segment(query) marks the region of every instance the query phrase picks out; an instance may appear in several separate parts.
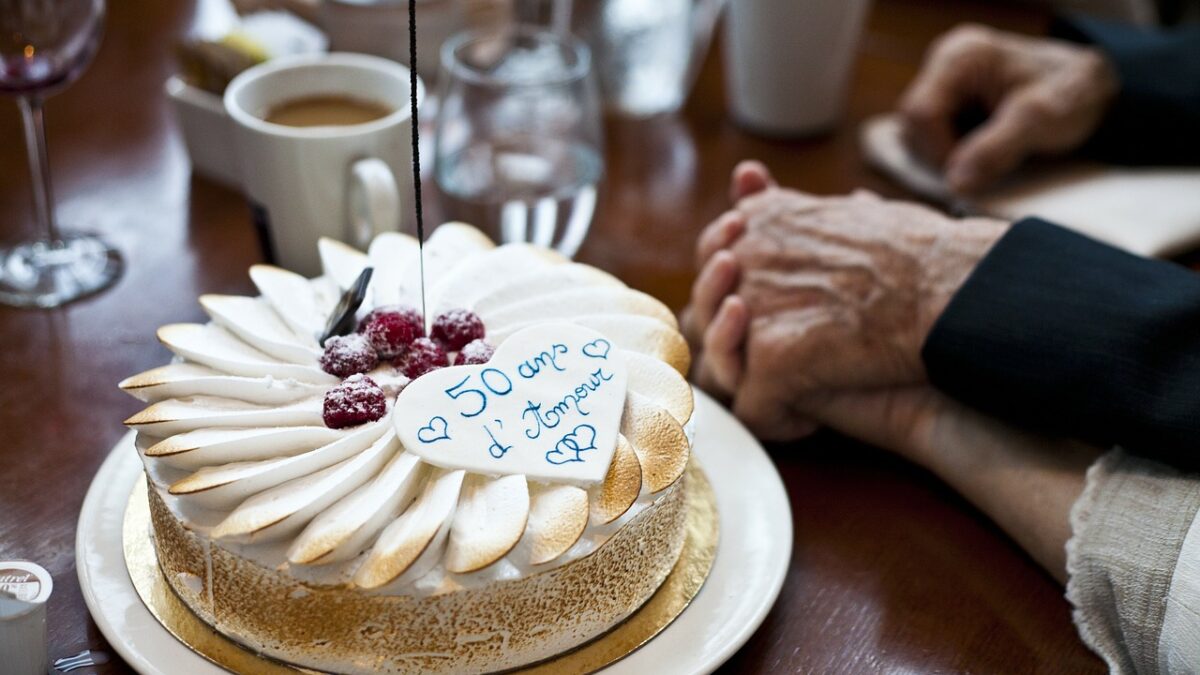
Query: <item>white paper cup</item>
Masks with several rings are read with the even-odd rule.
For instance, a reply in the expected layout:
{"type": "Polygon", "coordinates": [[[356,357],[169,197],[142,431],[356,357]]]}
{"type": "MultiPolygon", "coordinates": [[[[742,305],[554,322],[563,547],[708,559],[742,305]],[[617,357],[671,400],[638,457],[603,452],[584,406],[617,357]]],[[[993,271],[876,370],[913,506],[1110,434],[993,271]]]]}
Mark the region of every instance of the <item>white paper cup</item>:
{"type": "Polygon", "coordinates": [[[0,562],[0,665],[6,675],[45,675],[48,668],[46,610],[46,603],[53,589],[53,583],[48,571],[34,563],[19,561],[0,562]]]}
{"type": "Polygon", "coordinates": [[[842,112],[863,20],[870,0],[736,0],[730,3],[725,24],[725,66],[728,106],[736,122],[752,131],[775,136],[798,136],[826,131],[835,124],[842,112]]]}
{"type": "MultiPolygon", "coordinates": [[[[409,69],[398,63],[370,55],[334,53],[274,59],[243,72],[228,85],[223,103],[234,123],[234,137],[243,185],[248,197],[262,209],[260,223],[269,255],[279,265],[306,275],[320,274],[317,240],[324,235],[363,248],[377,232],[397,230],[402,224],[401,203],[411,203],[412,187],[409,69]],[[394,111],[382,118],[367,123],[341,126],[293,127],[264,121],[267,111],[282,103],[311,96],[338,96],[381,103],[394,111]]],[[[424,84],[418,80],[418,104],[424,95],[424,84]]]]}

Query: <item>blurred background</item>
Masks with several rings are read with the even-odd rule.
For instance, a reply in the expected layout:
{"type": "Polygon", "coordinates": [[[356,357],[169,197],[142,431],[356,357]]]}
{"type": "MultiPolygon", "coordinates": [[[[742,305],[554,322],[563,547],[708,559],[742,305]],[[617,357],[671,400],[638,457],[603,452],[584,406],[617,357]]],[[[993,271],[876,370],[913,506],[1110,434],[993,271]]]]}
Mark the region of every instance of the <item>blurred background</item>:
{"type": "MultiPolygon", "coordinates": [[[[945,208],[1014,217],[1036,210],[1083,229],[1098,211],[1112,215],[1163,203],[1173,225],[1151,239],[1119,242],[1142,253],[1190,258],[1200,230],[1197,170],[1181,168],[1130,169],[1073,157],[1044,162],[966,203],[944,189],[937,169],[912,160],[885,122],[937,39],[967,21],[1022,35],[1045,36],[1057,18],[1077,12],[1155,30],[1200,19],[1200,3],[1183,0],[939,0],[417,0],[417,69],[428,90],[419,114],[425,222],[431,226],[455,217],[477,223],[496,238],[549,244],[681,309],[689,299],[696,234],[729,206],[729,171],[741,158],[761,158],[781,183],[823,195],[867,188],[888,197],[925,200],[945,208]]],[[[103,642],[81,601],[73,570],[74,528],[82,496],[104,452],[124,432],[116,422],[137,409],[113,383],[161,363],[167,354],[151,342],[156,326],[203,317],[193,298],[202,293],[253,294],[245,269],[267,258],[221,95],[238,73],[273,59],[331,51],[362,52],[409,64],[407,0],[117,0],[108,5],[94,60],[46,99],[44,121],[53,209],[66,230],[98,233],[122,261],[107,291],[47,313],[0,306],[0,421],[21,470],[0,473],[5,516],[0,547],[43,562],[58,583],[50,609],[52,655],[68,654],[103,642]],[[28,478],[56,474],[54,491],[28,478]]],[[[780,461],[798,531],[805,534],[780,602],[754,638],[727,666],[732,671],[879,669],[893,671],[1101,672],[1101,663],[1079,642],[1061,589],[991,524],[931,476],[868,448],[839,439],[780,461]],[[945,536],[936,540],[921,533],[933,521],[945,536]],[[974,574],[987,568],[988,585],[974,574]]],[[[19,106],[0,104],[0,245],[44,237],[19,106]]],[[[405,194],[398,215],[371,227],[413,231],[412,200],[405,194]]],[[[23,60],[4,62],[8,82],[30,82],[23,60]]],[[[17,5],[0,0],[0,16],[17,5]]],[[[0,91],[24,95],[13,83],[0,91]]]]}

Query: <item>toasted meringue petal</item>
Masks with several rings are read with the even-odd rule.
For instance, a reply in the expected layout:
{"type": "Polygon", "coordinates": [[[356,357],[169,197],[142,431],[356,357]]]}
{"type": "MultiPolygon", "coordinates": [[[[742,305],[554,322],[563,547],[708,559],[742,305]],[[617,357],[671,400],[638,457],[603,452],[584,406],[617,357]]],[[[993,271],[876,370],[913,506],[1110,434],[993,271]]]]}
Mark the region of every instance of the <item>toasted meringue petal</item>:
{"type": "Polygon", "coordinates": [[[568,319],[581,316],[608,314],[614,314],[623,316],[638,315],[656,319],[676,329],[675,317],[666,306],[651,296],[631,288],[603,287],[568,288],[539,294],[520,302],[504,306],[480,315],[488,329],[499,329],[514,325],[527,325],[537,322],[568,319]]]}
{"type": "Polygon", "coordinates": [[[626,287],[617,278],[596,268],[577,263],[564,263],[538,269],[531,272],[525,271],[516,277],[493,279],[483,288],[483,294],[467,304],[460,305],[472,309],[477,313],[482,315],[507,305],[525,301],[535,297],[549,289],[589,287],[607,287],[622,288],[626,287]]]}
{"type": "Polygon", "coordinates": [[[567,485],[532,484],[530,488],[530,507],[526,535],[530,548],[530,562],[535,565],[545,564],[559,557],[577,542],[587,527],[589,512],[587,492],[579,487],[567,485]]]}
{"type": "Polygon", "coordinates": [[[349,560],[361,553],[386,525],[399,515],[413,500],[426,475],[427,467],[414,455],[401,452],[395,455],[378,475],[368,483],[360,487],[314,518],[288,549],[288,561],[297,564],[324,564],[349,560]]]}
{"type": "Polygon", "coordinates": [[[298,426],[292,427],[231,428],[203,428],[171,436],[148,447],[145,451],[145,455],[159,460],[174,468],[193,470],[209,466],[290,456],[329,444],[347,435],[347,431],[331,429],[321,426],[298,426]]]}
{"type": "Polygon", "coordinates": [[[171,324],[159,328],[157,335],[160,341],[174,353],[184,358],[222,371],[229,374],[250,377],[270,377],[317,384],[336,384],[339,379],[315,367],[280,361],[252,348],[224,329],[214,325],[188,324],[171,324]]]}
{"type": "Polygon", "coordinates": [[[436,284],[431,293],[433,316],[454,308],[467,308],[473,306],[475,299],[491,290],[498,280],[506,279],[560,263],[560,259],[547,256],[545,250],[525,244],[507,244],[479,254],[467,257],[436,284]]]}
{"type": "Polygon", "coordinates": [[[343,291],[351,287],[363,269],[369,265],[369,259],[366,254],[342,242],[326,237],[321,237],[318,241],[318,249],[324,275],[329,278],[343,291]]]}
{"type": "Polygon", "coordinates": [[[185,398],[195,396],[213,396],[233,399],[261,405],[278,405],[320,395],[327,388],[320,385],[267,377],[257,378],[226,375],[218,370],[192,363],[181,362],[153,369],[128,378],[119,384],[121,388],[140,400],[151,403],[173,398],[185,398]]]}
{"type": "MultiPolygon", "coordinates": [[[[402,303],[412,305],[419,304],[421,297],[419,266],[420,262],[418,243],[414,238],[396,233],[385,233],[376,237],[371,243],[368,254],[375,269],[375,276],[372,282],[372,301],[374,306],[402,303]]],[[[450,270],[474,253],[493,247],[492,243],[476,229],[456,223],[447,223],[438,227],[424,244],[424,268],[426,280],[444,279],[450,270]]]]}
{"type": "Polygon", "coordinates": [[[251,346],[272,357],[287,362],[315,366],[321,353],[314,339],[301,339],[284,323],[268,303],[262,299],[239,296],[209,294],[200,296],[199,303],[215,323],[232,333],[251,346]]]}
{"type": "Polygon", "coordinates": [[[371,302],[373,307],[395,304],[402,302],[415,305],[420,301],[419,255],[419,243],[415,238],[408,235],[394,232],[385,232],[376,236],[369,246],[368,255],[370,263],[374,269],[370,286],[371,302]]]}
{"type": "Polygon", "coordinates": [[[640,462],[628,440],[623,435],[619,435],[617,448],[603,483],[591,489],[591,519],[601,524],[606,524],[614,521],[628,511],[637,499],[641,491],[642,481],[642,471],[640,462]]]}
{"type": "Polygon", "coordinates": [[[291,480],[247,499],[211,531],[212,538],[253,543],[276,540],[296,533],[316,515],[376,475],[400,447],[393,432],[389,430],[367,449],[335,465],[320,471],[291,480]]]}
{"type": "Polygon", "coordinates": [[[238,462],[216,466],[206,466],[169,486],[169,494],[185,497],[203,507],[216,509],[232,507],[256,493],[274,486],[288,479],[274,472],[275,468],[284,465],[288,458],[278,458],[260,461],[238,462]]]}
{"type": "Polygon", "coordinates": [[[324,297],[318,293],[312,282],[299,274],[274,266],[261,264],[250,267],[250,277],[262,295],[283,320],[301,340],[315,344],[337,299],[324,297]]]}
{"type": "Polygon", "coordinates": [[[136,390],[159,386],[182,379],[222,376],[221,371],[197,364],[180,361],[148,370],[126,378],[118,384],[121,389],[140,399],[140,393],[136,390]]]}
{"type": "Polygon", "coordinates": [[[444,559],[447,570],[454,573],[468,573],[487,567],[506,555],[517,543],[524,532],[530,509],[530,495],[524,475],[513,475],[496,478],[491,478],[469,473],[464,482],[449,537],[444,559]]]}
{"type": "MultiPolygon", "coordinates": [[[[685,374],[690,366],[690,354],[686,341],[674,328],[656,319],[635,315],[588,315],[569,318],[568,321],[597,330],[621,349],[639,352],[665,362],[679,372],[685,374]]],[[[495,346],[499,346],[512,335],[527,326],[517,324],[496,330],[488,329],[487,340],[495,346]]]]}
{"type": "Polygon", "coordinates": [[[682,427],[666,410],[635,393],[629,391],[621,424],[621,432],[628,440],[641,464],[643,481],[650,493],[656,493],[672,485],[684,473],[690,454],[690,444],[682,427]]]}
{"type": "Polygon", "coordinates": [[[574,318],[572,321],[599,331],[611,339],[619,347],[652,356],[670,365],[685,376],[690,367],[690,352],[686,341],[676,329],[655,319],[642,316],[628,315],[596,315],[574,318]]]}
{"type": "Polygon", "coordinates": [[[495,248],[495,244],[477,229],[459,222],[448,222],[437,227],[426,241],[425,250],[425,271],[427,279],[438,280],[447,278],[453,269],[465,261],[479,254],[495,248]]]}
{"type": "Polygon", "coordinates": [[[171,485],[169,490],[172,495],[184,496],[196,504],[208,508],[229,507],[239,503],[256,494],[290,480],[320,471],[361,453],[390,431],[387,421],[383,420],[364,426],[333,442],[313,450],[292,456],[273,459],[205,467],[171,485]]]}
{"type": "Polygon", "coordinates": [[[355,573],[353,581],[356,585],[366,588],[378,588],[394,581],[400,583],[406,578],[417,578],[427,572],[440,559],[455,511],[465,472],[461,470],[449,471],[435,470],[422,493],[413,504],[384,530],[365,560],[355,573]]]}
{"type": "Polygon", "coordinates": [[[452,255],[460,258],[474,255],[487,250],[496,248],[496,244],[476,227],[457,221],[448,221],[436,227],[426,242],[427,252],[431,252],[435,257],[445,255],[452,255]]]}
{"type": "Polygon", "coordinates": [[[185,399],[169,399],[152,404],[126,420],[124,424],[152,436],[162,437],[207,427],[249,427],[314,426],[323,424],[322,413],[322,400],[319,396],[276,407],[263,407],[236,400],[217,397],[196,396],[185,399]]]}
{"type": "Polygon", "coordinates": [[[684,377],[676,370],[662,361],[644,354],[627,350],[621,350],[628,367],[628,390],[648,398],[660,407],[664,408],[682,425],[686,425],[691,418],[694,408],[693,390],[684,377]]]}

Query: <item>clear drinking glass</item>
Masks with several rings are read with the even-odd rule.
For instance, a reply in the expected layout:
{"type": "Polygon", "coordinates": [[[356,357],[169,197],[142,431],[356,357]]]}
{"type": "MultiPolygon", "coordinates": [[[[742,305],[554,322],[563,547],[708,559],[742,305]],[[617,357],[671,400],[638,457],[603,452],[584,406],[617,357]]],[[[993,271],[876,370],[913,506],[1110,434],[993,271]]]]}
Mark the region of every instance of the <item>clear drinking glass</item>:
{"type": "Polygon", "coordinates": [[[572,257],[582,244],[594,215],[598,187],[603,175],[601,108],[586,45],[572,37],[524,26],[493,34],[464,33],[451,38],[442,48],[441,99],[436,132],[435,176],[449,217],[476,225],[503,242],[526,241],[553,247],[572,257]]]}
{"type": "Polygon", "coordinates": [[[80,233],[60,234],[54,213],[43,120],[43,100],[75,80],[93,58],[100,42],[105,6],[103,0],[0,0],[0,92],[15,94],[23,117],[27,153],[32,177],[34,209],[38,228],[43,238],[0,249],[0,304],[52,308],[109,286],[119,275],[123,265],[116,251],[94,235],[80,233]]]}
{"type": "Polygon", "coordinates": [[[515,7],[519,19],[526,23],[551,26],[560,31],[571,30],[589,45],[606,109],[625,116],[639,118],[674,112],[683,105],[706,55],[717,19],[727,0],[517,0],[515,7]]]}

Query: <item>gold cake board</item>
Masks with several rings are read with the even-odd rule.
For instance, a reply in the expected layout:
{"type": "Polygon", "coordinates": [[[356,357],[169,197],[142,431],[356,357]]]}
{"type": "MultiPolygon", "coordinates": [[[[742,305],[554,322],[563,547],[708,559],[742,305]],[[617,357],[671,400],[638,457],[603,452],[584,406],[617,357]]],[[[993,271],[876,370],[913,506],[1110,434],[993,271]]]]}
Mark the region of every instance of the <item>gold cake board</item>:
{"type": "MultiPolygon", "coordinates": [[[[532,674],[547,673],[590,673],[616,662],[648,642],[680,615],[699,591],[708,576],[716,553],[719,525],[715,497],[707,477],[693,457],[687,470],[688,487],[686,494],[687,519],[685,540],[678,562],[656,593],[639,609],[612,630],[577,649],[515,672],[532,674]]],[[[234,673],[264,675],[307,673],[315,672],[257,654],[218,632],[200,619],[174,594],[161,571],[149,533],[151,529],[146,482],[138,479],[130,496],[123,523],[123,546],[130,577],[139,596],[151,613],[168,632],[202,657],[234,673]]]]}

